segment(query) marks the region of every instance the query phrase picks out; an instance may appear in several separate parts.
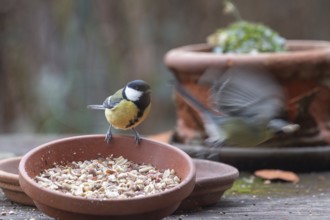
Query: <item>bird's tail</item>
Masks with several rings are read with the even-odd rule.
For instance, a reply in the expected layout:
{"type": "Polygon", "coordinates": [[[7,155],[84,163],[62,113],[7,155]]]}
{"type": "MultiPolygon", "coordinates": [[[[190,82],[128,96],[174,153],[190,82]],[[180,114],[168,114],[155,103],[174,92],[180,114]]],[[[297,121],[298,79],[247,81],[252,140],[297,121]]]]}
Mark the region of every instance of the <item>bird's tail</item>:
{"type": "Polygon", "coordinates": [[[106,108],[102,105],[88,105],[87,108],[90,109],[103,110],[106,108]]]}
{"type": "Polygon", "coordinates": [[[184,100],[188,104],[198,112],[203,113],[209,113],[210,111],[208,108],[195,98],[176,80],[173,80],[173,84],[175,89],[177,92],[184,100]]]}

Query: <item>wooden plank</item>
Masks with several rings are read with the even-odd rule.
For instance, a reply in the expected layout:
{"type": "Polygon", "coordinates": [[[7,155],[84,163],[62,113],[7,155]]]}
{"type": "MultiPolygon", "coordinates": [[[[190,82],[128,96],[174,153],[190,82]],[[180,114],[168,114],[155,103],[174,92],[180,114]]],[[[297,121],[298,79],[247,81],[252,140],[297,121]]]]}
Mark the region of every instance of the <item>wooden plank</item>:
{"type": "Polygon", "coordinates": [[[11,220],[25,219],[29,220],[36,219],[34,220],[52,219],[44,214],[34,207],[26,206],[22,205],[12,202],[6,198],[1,189],[0,191],[0,220],[8,220],[13,219],[11,220]]]}

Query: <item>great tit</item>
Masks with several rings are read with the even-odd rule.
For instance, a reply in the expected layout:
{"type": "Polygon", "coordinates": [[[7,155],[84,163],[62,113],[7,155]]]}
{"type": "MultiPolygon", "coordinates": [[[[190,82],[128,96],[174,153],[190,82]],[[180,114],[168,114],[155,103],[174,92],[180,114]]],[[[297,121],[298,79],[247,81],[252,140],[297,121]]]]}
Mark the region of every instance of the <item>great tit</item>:
{"type": "Polygon", "coordinates": [[[208,108],[196,99],[181,85],[177,82],[174,82],[176,90],[183,100],[200,114],[207,136],[206,143],[214,147],[222,146],[226,144],[237,146],[255,146],[264,142],[271,138],[278,133],[290,133],[296,131],[300,125],[290,123],[280,117],[284,109],[285,98],[283,90],[270,75],[267,71],[252,67],[231,67],[225,71],[219,69],[213,68],[207,71],[200,81],[202,83],[206,82],[211,83],[210,96],[214,103],[214,108],[208,108]]]}
{"type": "Polygon", "coordinates": [[[102,105],[88,105],[87,108],[101,110],[105,110],[105,116],[107,120],[110,125],[105,139],[108,144],[112,137],[111,129],[114,127],[117,129],[126,130],[131,129],[134,131],[136,144],[139,144],[141,139],[140,135],[135,129],[141,122],[145,120],[150,111],[151,105],[151,90],[149,85],[145,81],[141,80],[136,80],[129,82],[126,86],[107,98],[105,100],[102,105]]]}

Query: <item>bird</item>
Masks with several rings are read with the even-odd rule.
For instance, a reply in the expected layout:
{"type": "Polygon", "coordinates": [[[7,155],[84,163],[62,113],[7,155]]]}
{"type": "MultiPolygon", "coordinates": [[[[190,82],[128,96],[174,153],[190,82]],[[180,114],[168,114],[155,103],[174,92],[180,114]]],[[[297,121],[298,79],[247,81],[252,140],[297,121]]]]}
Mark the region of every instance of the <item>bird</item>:
{"type": "Polygon", "coordinates": [[[176,91],[186,103],[200,114],[206,133],[208,137],[205,141],[208,146],[218,147],[227,145],[251,147],[256,146],[270,139],[274,136],[280,133],[291,133],[299,129],[299,125],[287,121],[283,115],[285,115],[285,95],[283,90],[280,85],[276,82],[268,72],[260,68],[248,66],[233,66],[224,70],[219,68],[213,67],[207,69],[199,81],[201,83],[206,83],[210,84],[210,98],[213,103],[211,110],[195,98],[176,80],[174,80],[174,86],[176,91]]]}
{"type": "Polygon", "coordinates": [[[142,80],[134,80],[127,83],[126,86],[120,89],[112,95],[106,98],[102,105],[88,105],[87,108],[92,109],[100,110],[104,110],[106,119],[110,125],[106,133],[105,141],[109,143],[112,137],[112,127],[122,130],[126,130],[131,129],[134,131],[136,144],[139,144],[141,140],[141,136],[135,128],[142,122],[145,120],[149,113],[151,108],[151,88],[149,84],[142,80]]]}

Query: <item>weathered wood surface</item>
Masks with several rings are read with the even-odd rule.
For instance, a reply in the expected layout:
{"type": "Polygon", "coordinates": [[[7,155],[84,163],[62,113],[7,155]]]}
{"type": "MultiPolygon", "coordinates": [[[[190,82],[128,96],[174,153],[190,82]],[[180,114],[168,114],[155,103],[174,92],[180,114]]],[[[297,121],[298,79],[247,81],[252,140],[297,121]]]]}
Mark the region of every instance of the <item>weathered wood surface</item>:
{"type": "MultiPolygon", "coordinates": [[[[250,177],[250,173],[241,173],[240,178],[233,190],[227,192],[225,196],[215,205],[192,212],[186,213],[178,212],[166,218],[167,220],[180,219],[282,219],[329,219],[330,213],[330,171],[328,172],[300,173],[300,182],[296,184],[280,182],[273,182],[270,184],[265,184],[250,177]]],[[[13,152],[17,155],[22,155],[32,148],[40,144],[58,138],[55,136],[23,136],[19,138],[19,136],[8,136],[2,135],[0,138],[0,152],[13,152]]],[[[6,198],[0,189],[0,220],[19,219],[51,219],[33,207],[23,206],[13,203],[6,198]]]]}
{"type": "MultiPolygon", "coordinates": [[[[248,193],[236,194],[232,192],[227,193],[216,205],[190,213],[176,213],[166,219],[170,219],[229,219],[279,219],[283,220],[288,219],[330,219],[330,173],[328,172],[319,173],[299,174],[301,181],[297,184],[279,182],[268,184],[258,184],[248,193]]],[[[240,176],[248,175],[245,173],[240,176]]]]}

